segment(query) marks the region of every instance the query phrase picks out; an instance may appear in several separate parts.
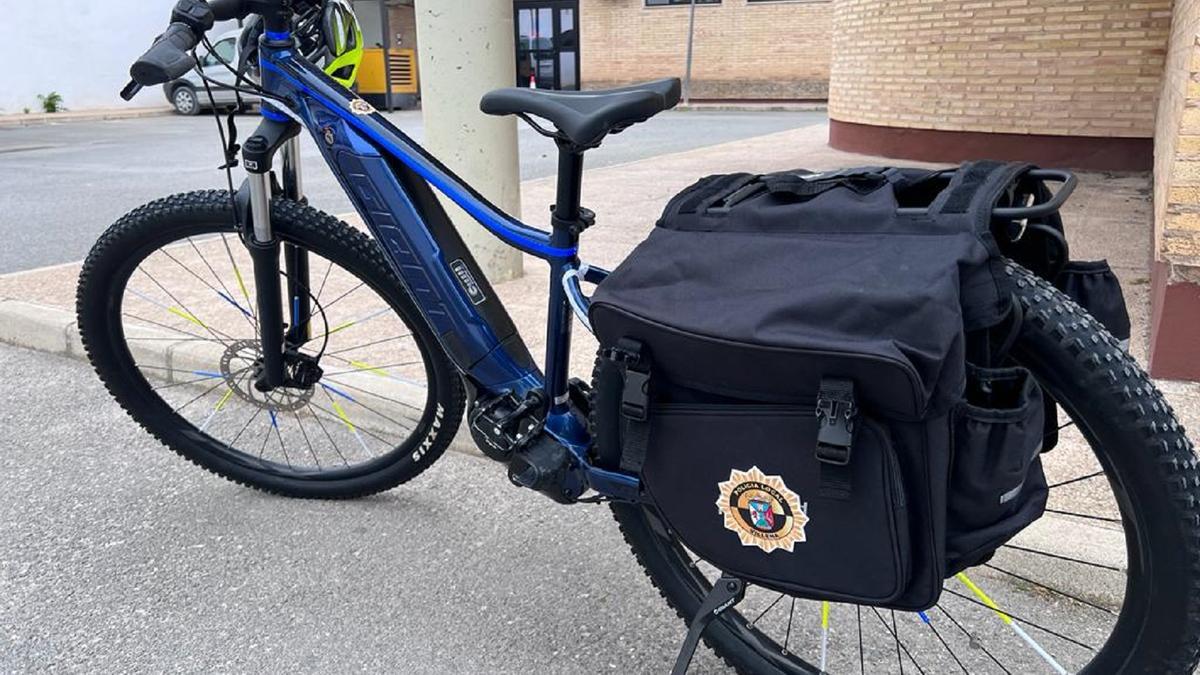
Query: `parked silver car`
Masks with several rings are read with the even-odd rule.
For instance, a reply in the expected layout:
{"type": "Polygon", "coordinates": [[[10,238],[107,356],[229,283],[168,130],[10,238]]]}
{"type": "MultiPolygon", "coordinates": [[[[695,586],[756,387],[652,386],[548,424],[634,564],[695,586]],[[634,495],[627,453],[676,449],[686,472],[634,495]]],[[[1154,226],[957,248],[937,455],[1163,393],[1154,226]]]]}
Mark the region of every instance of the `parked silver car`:
{"type": "MultiPolygon", "coordinates": [[[[196,115],[204,108],[211,107],[203,80],[194,69],[186,75],[164,85],[164,95],[180,115],[196,115]]],[[[236,77],[211,53],[198,53],[200,60],[199,67],[205,76],[221,85],[210,83],[214,103],[220,108],[234,107],[238,103],[236,94],[232,87],[236,77]]],[[[239,62],[238,45],[239,29],[222,35],[213,42],[214,53],[236,69],[239,62]]],[[[247,105],[258,102],[258,97],[242,93],[242,102],[247,105]]]]}

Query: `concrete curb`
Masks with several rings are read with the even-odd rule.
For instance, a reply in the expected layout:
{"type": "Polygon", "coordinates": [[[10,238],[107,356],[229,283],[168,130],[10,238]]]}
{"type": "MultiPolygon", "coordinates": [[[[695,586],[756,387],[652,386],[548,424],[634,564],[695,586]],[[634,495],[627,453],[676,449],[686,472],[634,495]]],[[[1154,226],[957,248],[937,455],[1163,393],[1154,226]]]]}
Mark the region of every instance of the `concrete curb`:
{"type": "Polygon", "coordinates": [[[171,114],[172,109],[167,106],[148,108],[143,107],[73,111],[68,111],[57,113],[39,113],[4,115],[0,115],[0,128],[15,127],[89,121],[102,121],[154,117],[171,114]]]}
{"type": "MultiPolygon", "coordinates": [[[[2,299],[0,303],[0,342],[48,353],[84,360],[85,355],[74,313],[65,309],[10,299],[2,299]]],[[[139,334],[160,340],[135,342],[131,348],[136,359],[146,365],[188,371],[210,367],[219,354],[214,354],[209,345],[180,340],[161,339],[172,337],[168,332],[137,327],[139,334]]],[[[423,396],[414,385],[391,381],[366,373],[351,376],[354,386],[372,392],[385,394],[388,398],[416,403],[415,397],[423,396]]],[[[484,457],[474,444],[464,422],[450,445],[449,450],[478,457],[484,457]]],[[[403,407],[387,403],[375,406],[395,417],[403,417],[403,407]]]]}
{"type": "Polygon", "coordinates": [[[711,102],[696,102],[686,105],[680,104],[674,109],[680,111],[709,111],[732,112],[825,112],[829,109],[827,102],[790,102],[784,101],[774,102],[766,101],[762,102],[715,101],[711,102]]]}

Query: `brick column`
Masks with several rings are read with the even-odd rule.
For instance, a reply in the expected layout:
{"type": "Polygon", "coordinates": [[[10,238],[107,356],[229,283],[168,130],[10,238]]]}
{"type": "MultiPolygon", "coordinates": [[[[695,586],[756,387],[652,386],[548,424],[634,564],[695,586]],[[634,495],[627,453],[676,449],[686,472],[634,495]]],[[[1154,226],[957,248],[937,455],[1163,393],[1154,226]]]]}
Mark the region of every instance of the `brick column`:
{"type": "Polygon", "coordinates": [[[1166,69],[1158,113],[1155,154],[1155,213],[1150,368],[1153,376],[1174,379],[1200,380],[1200,46],[1200,0],[1180,0],[1175,6],[1166,69]]]}

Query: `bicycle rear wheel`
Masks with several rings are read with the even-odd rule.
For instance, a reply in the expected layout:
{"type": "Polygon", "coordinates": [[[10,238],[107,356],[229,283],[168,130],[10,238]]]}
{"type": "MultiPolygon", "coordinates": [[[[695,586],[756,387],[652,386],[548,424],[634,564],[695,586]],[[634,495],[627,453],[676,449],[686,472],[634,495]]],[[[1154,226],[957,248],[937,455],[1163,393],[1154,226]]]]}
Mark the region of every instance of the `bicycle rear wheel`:
{"type": "MultiPolygon", "coordinates": [[[[1061,404],[1067,414],[1060,446],[1042,457],[1051,488],[1048,516],[998,551],[993,560],[947,581],[939,606],[920,615],[808,601],[753,586],[739,606],[708,626],[705,642],[741,673],[887,672],[986,672],[1191,673],[1200,659],[1200,475],[1192,447],[1168,405],[1148,377],[1097,322],[1058,291],[1019,266],[1007,266],[1027,318],[1013,354],[1061,404]]],[[[681,617],[689,622],[720,572],[688,550],[651,507],[613,504],[613,515],[650,580],[681,617]]]]}
{"type": "MultiPolygon", "coordinates": [[[[113,396],[137,422],[180,455],[235,482],[282,495],[315,498],[352,498],[387,490],[418,475],[443,453],[459,426],[464,398],[461,380],[371,238],[325,214],[297,203],[277,199],[272,204],[272,223],[279,239],[308,253],[310,278],[299,283],[312,306],[312,317],[303,328],[307,338],[287,356],[290,366],[321,369],[315,384],[260,391],[253,384],[262,359],[251,260],[235,230],[229,194],[220,190],[171,196],[139,208],[117,222],[100,238],[85,262],[77,293],[78,320],[86,354],[113,396]]],[[[300,297],[280,298],[286,315],[298,313],[300,297]]]]}

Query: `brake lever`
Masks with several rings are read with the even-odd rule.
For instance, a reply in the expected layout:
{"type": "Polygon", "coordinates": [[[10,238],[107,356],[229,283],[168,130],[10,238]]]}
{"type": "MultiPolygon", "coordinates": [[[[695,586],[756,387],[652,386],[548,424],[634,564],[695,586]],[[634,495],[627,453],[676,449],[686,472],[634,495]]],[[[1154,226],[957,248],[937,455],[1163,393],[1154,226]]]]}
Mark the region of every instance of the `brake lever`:
{"type": "Polygon", "coordinates": [[[120,97],[126,101],[131,101],[144,87],[140,84],[133,80],[132,80],[120,91],[120,97]]]}

